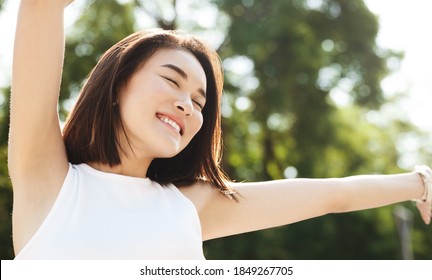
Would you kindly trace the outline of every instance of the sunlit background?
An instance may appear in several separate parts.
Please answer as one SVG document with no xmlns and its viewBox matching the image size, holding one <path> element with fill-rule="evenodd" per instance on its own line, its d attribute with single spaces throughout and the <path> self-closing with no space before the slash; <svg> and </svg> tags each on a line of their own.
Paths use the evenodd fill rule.
<svg viewBox="0 0 432 280">
<path fill-rule="evenodd" d="M 386 97 L 392 97 L 404 92 L 404 97 L 398 97 L 398 102 L 382 108 L 378 115 L 371 114 L 371 120 L 380 122 L 388 118 L 406 118 L 426 132 L 432 134 L 432 80 L 430 67 L 432 66 L 432 36 L 429 36 L 432 19 L 429 13 L 432 9 L 432 1 L 416 0 L 407 1 L 401 0 L 364 0 L 368 7 L 379 19 L 380 27 L 377 39 L 377 44 L 382 47 L 403 52 L 404 57 L 401 63 L 389 63 L 394 72 L 382 81 L 382 87 Z M 4 10 L 0 15 L 0 32 L 1 36 L 0 51 L 0 86 L 6 86 L 10 84 L 13 41 L 16 17 L 19 1 L 6 1 Z M 399 147 L 406 154 L 402 167 L 411 167 L 418 158 L 417 153 L 419 143 L 414 139 L 407 138 L 406 141 L 401 141 Z M 214 28 L 216 13 L 211 7 L 194 15 L 194 20 L 199 22 L 202 27 Z M 331 96 L 338 105 L 344 106 L 350 103 L 349 93 L 343 89 L 331 91 Z M 71 25 L 79 12 L 83 1 L 78 0 L 66 11 L 66 26 Z M 216 47 L 224 38 L 219 29 L 212 32 L 206 32 L 202 35 Z M 241 73 L 249 71 L 247 67 L 254 67 L 249 63 L 240 63 L 236 61 L 234 70 Z M 309 7 L 315 7 L 321 4 L 322 0 L 307 0 Z M 151 19 L 143 17 L 141 21 L 143 25 L 148 24 Z M 181 4 L 188 1 L 178 1 L 181 10 Z M 236 103 L 242 106 L 242 98 Z M 228 61 L 225 66 L 230 66 Z"/>
<path fill-rule="evenodd" d="M 369 9 L 379 17 L 380 28 L 377 40 L 378 45 L 387 48 L 403 51 L 405 55 L 401 65 L 392 65 L 397 69 L 395 73 L 384 80 L 382 86 L 386 94 L 390 96 L 399 92 L 409 92 L 408 96 L 399 103 L 400 108 L 395 109 L 399 114 L 403 113 L 416 124 L 426 131 L 432 131 L 432 50 L 432 36 L 430 36 L 430 28 L 432 24 L 430 13 L 432 9 L 432 1 L 418 0 L 412 0 L 408 2 L 404 0 L 364 0 Z M 17 9 L 19 1 L 8 0 L 5 9 L 0 15 L 0 32 L 1 36 L 0 45 L 0 85 L 7 85 L 10 81 L 10 71 L 12 55 L 13 40 Z M 73 7 L 67 10 L 68 22 L 70 25 L 82 1 L 78 0 Z M 213 26 L 212 10 L 195 20 L 201 20 L 204 25 Z M 309 0 L 311 6 L 320 4 L 321 0 Z M 339 103 L 343 104 L 347 101 L 343 96 L 339 96 Z M 215 39 L 212 33 L 213 39 L 217 42 L 220 37 Z"/>
<path fill-rule="evenodd" d="M 399 70 L 383 81 L 382 86 L 386 93 L 390 95 L 396 92 L 405 91 L 410 95 L 400 103 L 402 107 L 411 120 L 418 125 L 428 131 L 432 131 L 432 83 L 430 66 L 432 65 L 432 37 L 428 35 L 432 24 L 432 18 L 429 13 L 432 8 L 432 2 L 423 0 L 403 1 L 382 0 L 378 1 L 370 0 L 365 0 L 371 11 L 378 15 L 380 24 L 380 29 L 377 40 L 378 44 L 384 47 L 403 51 L 405 55 Z"/>
</svg>

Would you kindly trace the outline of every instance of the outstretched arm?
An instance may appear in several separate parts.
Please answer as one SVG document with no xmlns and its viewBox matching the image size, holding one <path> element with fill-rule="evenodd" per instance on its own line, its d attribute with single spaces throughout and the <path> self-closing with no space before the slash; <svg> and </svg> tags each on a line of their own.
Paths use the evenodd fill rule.
<svg viewBox="0 0 432 280">
<path fill-rule="evenodd" d="M 196 204 L 200 214 L 204 239 L 209 239 L 284 225 L 331 213 L 346 212 L 378 207 L 407 200 L 420 198 L 424 194 L 425 186 L 417 172 L 403 174 L 389 175 L 367 175 L 355 176 L 337 179 L 292 179 L 250 183 L 235 183 L 231 186 L 238 191 L 238 203 L 228 200 L 217 192 L 201 186 L 196 187 L 199 191 L 195 192 L 196 196 L 190 194 L 190 197 Z M 426 223 L 430 221 L 430 201 L 429 203 L 429 213 L 423 217 Z"/>
<path fill-rule="evenodd" d="M 9 140 L 8 165 L 14 191 L 14 240 L 25 240 L 35 229 L 46 214 L 56 197 L 67 172 L 68 164 L 59 124 L 57 107 L 62 70 L 64 51 L 63 11 L 65 6 L 72 1 L 68 0 L 21 0 L 20 5 L 15 38 L 13 64 L 11 100 L 11 110 Z"/>
</svg>

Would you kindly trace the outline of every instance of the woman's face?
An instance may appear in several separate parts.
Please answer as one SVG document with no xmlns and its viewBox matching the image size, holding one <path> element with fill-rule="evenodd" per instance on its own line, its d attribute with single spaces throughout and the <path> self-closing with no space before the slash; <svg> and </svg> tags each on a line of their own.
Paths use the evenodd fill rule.
<svg viewBox="0 0 432 280">
<path fill-rule="evenodd" d="M 175 156 L 185 148 L 201 127 L 203 122 L 202 110 L 206 101 L 206 75 L 198 60 L 191 53 L 182 50 L 168 49 L 161 49 L 148 59 L 143 66 L 134 73 L 128 82 L 122 89 L 119 96 L 119 106 L 125 132 L 128 137 L 133 152 L 129 150 L 129 144 L 121 132 L 120 135 L 120 143 L 123 150 L 129 156 L 133 155 L 139 158 L 166 158 Z"/>
</svg>

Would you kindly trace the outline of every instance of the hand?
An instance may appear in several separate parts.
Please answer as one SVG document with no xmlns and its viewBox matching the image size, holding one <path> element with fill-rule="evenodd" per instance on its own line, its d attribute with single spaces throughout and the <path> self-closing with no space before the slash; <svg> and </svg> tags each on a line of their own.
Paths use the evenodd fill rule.
<svg viewBox="0 0 432 280">
<path fill-rule="evenodd" d="M 421 198 L 416 201 L 416 205 L 425 224 L 430 224 L 432 215 L 432 169 L 427 166 L 416 166 L 415 171 L 420 174 L 425 188 L 424 192 Z"/>
<path fill-rule="evenodd" d="M 417 202 L 416 205 L 425 224 L 430 224 L 431 218 L 432 207 L 430 202 Z"/>
</svg>

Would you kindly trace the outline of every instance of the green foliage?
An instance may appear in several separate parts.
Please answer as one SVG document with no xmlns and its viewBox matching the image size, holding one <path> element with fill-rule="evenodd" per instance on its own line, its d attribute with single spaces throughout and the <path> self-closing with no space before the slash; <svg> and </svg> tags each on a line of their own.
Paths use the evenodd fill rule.
<svg viewBox="0 0 432 280">
<path fill-rule="evenodd" d="M 263 180 L 283 178 L 286 167 L 296 167 L 299 177 L 338 177 L 366 173 L 388 173 L 401 171 L 397 164 L 400 155 L 395 143 L 401 133 L 416 130 L 411 125 L 399 120 L 391 121 L 384 127 L 370 122 L 366 117 L 369 110 L 378 110 L 383 104 L 387 104 L 380 87 L 380 81 L 388 72 L 385 60 L 402 58 L 400 54 L 378 48 L 374 43 L 379 23 L 360 0 L 322 1 L 320 5 L 311 8 L 306 1 L 277 1 L 213 0 L 232 19 L 226 39 L 220 51 L 226 67 L 226 105 L 224 123 L 225 157 L 224 166 L 235 180 Z M 348 214 L 332 215 L 280 228 L 206 242 L 207 258 L 276 259 L 397 259 L 401 257 L 391 206 L 380 209 Z M 342 90 L 350 101 L 350 106 L 338 107 L 331 93 Z M 432 248 L 420 239 L 415 239 L 423 250 L 431 252 Z M 251 71 L 244 74 L 245 60 L 254 65 Z M 252 82 L 256 83 L 255 87 L 248 91 L 243 90 Z M 417 251 L 415 256 L 420 258 L 421 253 Z"/>
<path fill-rule="evenodd" d="M 245 56 L 253 62 L 254 68 L 252 75 L 258 79 L 259 85 L 255 91 L 243 96 L 238 86 L 231 86 L 227 94 L 232 94 L 234 103 L 239 97 L 247 98 L 255 105 L 253 112 L 237 112 L 251 115 L 250 121 L 256 122 L 261 129 L 262 159 L 265 165 L 262 169 L 261 178 L 270 179 L 283 173 L 283 168 L 289 165 L 296 165 L 301 176 L 327 176 L 316 171 L 323 163 L 319 159 L 323 147 L 334 144 L 337 139 L 337 127 L 332 121 L 336 108 L 331 102 L 329 92 L 343 82 L 350 83 L 350 96 L 356 104 L 373 108 L 379 107 L 384 101 L 379 84 L 382 77 L 386 74 L 385 59 L 378 56 L 375 51 L 374 41 L 378 27 L 376 19 L 365 7 L 362 1 L 323 1 L 322 7 L 311 9 L 302 1 L 215 1 L 229 15 L 232 21 L 227 37 L 227 42 L 221 50 L 222 57 L 227 58 L 237 55 Z M 227 130 L 230 135 L 231 120 L 239 117 L 234 109 L 235 117 L 230 117 L 225 120 Z M 289 152 L 281 153 L 290 156 L 281 156 L 276 152 L 289 149 Z M 290 124 L 284 127 L 279 123 L 284 120 Z M 238 123 L 231 126 L 238 130 Z M 242 81 L 236 81 L 240 85 L 244 85 Z M 286 146 L 287 141 L 291 147 Z M 387 58 L 391 53 L 387 52 Z"/>
<path fill-rule="evenodd" d="M 64 119 L 69 111 L 71 102 L 70 98 L 74 100 L 77 96 L 86 77 L 94 66 L 101 55 L 114 44 L 133 32 L 135 23 L 133 5 L 129 3 L 121 4 L 117 1 L 113 0 L 105 1 L 99 1 L 87 0 L 85 7 L 67 37 L 67 41 L 65 53 L 65 62 L 60 99 L 60 115 Z"/>
<path fill-rule="evenodd" d="M 7 139 L 9 124 L 9 96 L 10 88 L 0 88 L 0 244 L 2 244 L 0 252 L 0 259 L 12 259 L 14 255 L 13 251 L 11 234 L 12 234 L 11 216 L 12 210 L 12 189 L 7 167 Z"/>
<path fill-rule="evenodd" d="M 2 244 L 0 251 L 0 259 L 12 259 L 14 255 L 12 244 L 12 240 L 11 236 L 12 232 L 11 216 L 12 210 L 12 189 L 10 181 L 8 176 L 7 165 L 7 146 L 3 144 L 0 147 L 0 244 Z"/>
<path fill-rule="evenodd" d="M 9 87 L 7 88 L 0 88 L 0 146 L 6 145 L 7 143 L 8 138 L 9 120 L 9 95 L 10 89 Z"/>
</svg>

